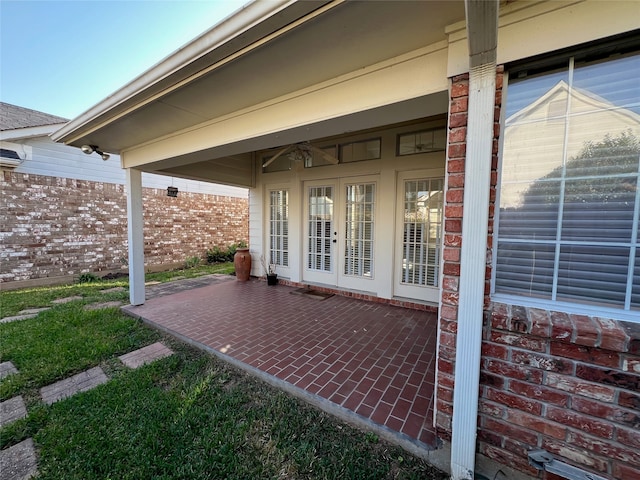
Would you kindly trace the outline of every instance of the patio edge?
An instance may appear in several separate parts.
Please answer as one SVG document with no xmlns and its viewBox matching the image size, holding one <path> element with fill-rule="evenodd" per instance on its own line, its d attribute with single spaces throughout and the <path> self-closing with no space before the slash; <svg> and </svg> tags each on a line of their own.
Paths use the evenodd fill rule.
<svg viewBox="0 0 640 480">
<path fill-rule="evenodd" d="M 215 349 L 189 338 L 173 330 L 156 323 L 130 310 L 134 305 L 121 306 L 121 311 L 125 314 L 201 350 L 213 355 L 229 364 L 242 370 L 279 389 L 284 391 L 355 427 L 372 432 L 389 442 L 402 448 L 415 456 L 423 459 L 436 468 L 449 473 L 450 450 L 447 443 L 436 438 L 437 446 L 432 446 L 420 441 L 412 439 L 403 433 L 394 431 L 383 425 L 379 425 L 371 420 L 315 394 L 310 393 L 298 387 L 220 352 Z"/>
</svg>

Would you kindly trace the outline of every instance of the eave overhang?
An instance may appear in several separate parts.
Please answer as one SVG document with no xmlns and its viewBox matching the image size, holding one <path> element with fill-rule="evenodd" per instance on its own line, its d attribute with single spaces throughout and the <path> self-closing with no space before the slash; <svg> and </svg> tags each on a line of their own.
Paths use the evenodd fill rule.
<svg viewBox="0 0 640 480">
<path fill-rule="evenodd" d="M 338 4 L 343 1 L 312 0 L 303 2 L 292 0 L 273 0 L 268 2 L 253 1 L 161 61 L 101 102 L 72 120 L 52 135 L 54 141 L 79 146 L 89 141 L 91 134 L 114 122 L 124 121 L 127 115 L 148 104 L 158 101 L 169 92 L 184 87 L 200 77 L 245 54 L 264 42 L 270 36 L 328 3 Z M 114 153 L 119 153 L 128 146 L 114 139 L 108 144 L 101 142 L 101 148 Z M 193 118 L 194 124 L 199 119 Z"/>
<path fill-rule="evenodd" d="M 70 122 L 52 136 L 54 140 L 72 145 L 93 144 L 108 152 L 119 153 L 173 133 L 197 126 L 261 103 L 311 86 L 421 47 L 446 42 L 445 26 L 464 17 L 463 2 L 438 1 L 428 2 L 387 2 L 303 1 L 281 0 L 251 3 L 167 58 L 102 102 Z"/>
</svg>

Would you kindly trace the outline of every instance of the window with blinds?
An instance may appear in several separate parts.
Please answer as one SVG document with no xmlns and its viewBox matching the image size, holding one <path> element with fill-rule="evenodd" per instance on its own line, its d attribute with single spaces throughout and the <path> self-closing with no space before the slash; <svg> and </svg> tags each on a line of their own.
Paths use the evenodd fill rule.
<svg viewBox="0 0 640 480">
<path fill-rule="evenodd" d="M 444 180 L 440 178 L 409 180 L 404 182 L 404 207 L 402 273 L 401 283 L 409 285 L 437 287 L 439 278 L 440 247 L 441 243 L 443 207 L 443 194 Z"/>
<path fill-rule="evenodd" d="M 285 267 L 289 267 L 288 230 L 289 208 L 289 196 L 287 190 L 274 190 L 269 192 L 270 203 L 269 206 L 269 220 L 270 224 L 269 239 L 269 264 Z"/>
<path fill-rule="evenodd" d="M 334 194 L 334 190 L 332 186 L 319 186 L 317 187 L 310 187 L 308 191 L 308 206 L 309 210 L 308 214 L 307 225 L 308 246 L 307 253 L 307 268 L 311 270 L 315 270 L 323 272 L 333 272 L 332 255 L 332 243 Z"/>
<path fill-rule="evenodd" d="M 374 222 L 375 200 L 375 184 L 370 182 L 365 184 L 350 184 L 345 187 L 345 241 L 344 268 L 343 273 L 347 275 L 373 278 L 374 256 Z"/>
<path fill-rule="evenodd" d="M 497 226 L 497 251 L 494 269 L 494 293 L 540 298 L 550 302 L 581 303 L 630 311 L 640 309 L 640 251 L 639 242 L 640 192 L 638 188 L 640 165 L 640 56 L 636 53 L 611 60 L 586 63 L 570 58 L 563 67 L 547 73 L 533 76 L 519 75 L 508 83 Z"/>
</svg>

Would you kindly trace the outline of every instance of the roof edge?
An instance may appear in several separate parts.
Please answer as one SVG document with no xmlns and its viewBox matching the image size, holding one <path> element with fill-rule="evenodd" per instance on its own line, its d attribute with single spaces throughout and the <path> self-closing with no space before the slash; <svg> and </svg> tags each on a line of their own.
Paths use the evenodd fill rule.
<svg viewBox="0 0 640 480">
<path fill-rule="evenodd" d="M 38 126 L 13 129 L 0 131 L 0 141 L 20 140 L 24 139 L 40 137 L 48 137 L 53 133 L 66 125 L 66 121 L 61 123 Z"/>
<path fill-rule="evenodd" d="M 118 90 L 100 102 L 70 121 L 50 136 L 55 142 L 65 142 L 81 128 L 97 118 L 106 114 L 111 110 L 129 100 L 135 95 L 157 83 L 171 74 L 186 66 L 203 55 L 212 51 L 254 26 L 296 2 L 298 0 L 272 0 L 268 2 L 253 0 L 216 24 L 211 28 L 166 57 Z"/>
</svg>

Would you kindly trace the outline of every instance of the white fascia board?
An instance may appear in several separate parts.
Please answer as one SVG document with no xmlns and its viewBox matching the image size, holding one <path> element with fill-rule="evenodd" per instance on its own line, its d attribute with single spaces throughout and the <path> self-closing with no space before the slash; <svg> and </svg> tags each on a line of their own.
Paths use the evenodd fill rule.
<svg viewBox="0 0 640 480">
<path fill-rule="evenodd" d="M 159 82 L 204 55 L 212 51 L 278 12 L 293 4 L 297 0 L 276 0 L 264 1 L 254 0 L 220 22 L 200 36 L 179 49 L 164 59 L 111 95 L 96 105 L 69 122 L 63 127 L 53 133 L 52 139 L 57 142 L 66 142 L 70 137 L 78 134 L 78 130 L 91 121 L 105 114 L 115 107 L 122 104 L 145 89 Z"/>
<path fill-rule="evenodd" d="M 65 123 L 58 124 L 46 125 L 41 126 L 24 128 L 0 131 L 0 140 L 6 141 L 15 140 L 20 140 L 38 137 L 43 137 L 48 136 L 65 125 Z"/>
<path fill-rule="evenodd" d="M 154 140 L 122 152 L 123 166 L 127 168 L 138 168 L 155 162 L 250 139 L 274 134 L 303 126 L 317 123 L 443 91 L 448 87 L 446 75 L 446 42 L 443 41 L 357 71 L 321 83 L 213 120 Z"/>
</svg>

